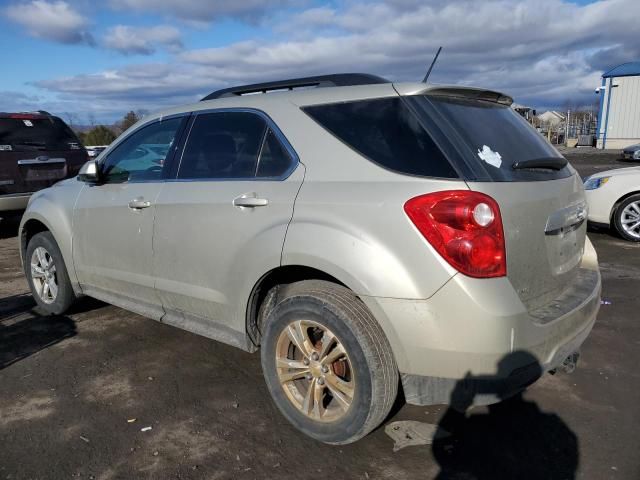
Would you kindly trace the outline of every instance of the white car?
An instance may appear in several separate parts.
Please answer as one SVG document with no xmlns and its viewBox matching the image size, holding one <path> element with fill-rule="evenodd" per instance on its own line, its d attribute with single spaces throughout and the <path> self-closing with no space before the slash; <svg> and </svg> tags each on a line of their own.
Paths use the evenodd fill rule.
<svg viewBox="0 0 640 480">
<path fill-rule="evenodd" d="M 94 158 L 95 158 L 103 151 L 109 146 L 107 145 L 102 145 L 100 146 L 86 146 L 85 148 L 87 151 L 89 157 L 93 159 Z"/>
<path fill-rule="evenodd" d="M 631 167 L 600 172 L 585 179 L 584 184 L 589 208 L 588 221 L 594 224 L 605 225 L 614 229 L 624 238 L 631 241 L 640 242 L 640 167 Z"/>
</svg>

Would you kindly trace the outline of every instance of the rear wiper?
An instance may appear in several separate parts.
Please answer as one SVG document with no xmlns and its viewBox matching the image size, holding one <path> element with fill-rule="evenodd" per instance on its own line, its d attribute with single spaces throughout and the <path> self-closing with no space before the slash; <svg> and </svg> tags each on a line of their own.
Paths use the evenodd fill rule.
<svg viewBox="0 0 640 480">
<path fill-rule="evenodd" d="M 560 170 L 566 166 L 568 162 L 565 158 L 561 157 L 544 157 L 542 158 L 532 159 L 516 162 L 512 165 L 512 169 L 516 170 L 525 169 L 543 169 Z"/>
</svg>

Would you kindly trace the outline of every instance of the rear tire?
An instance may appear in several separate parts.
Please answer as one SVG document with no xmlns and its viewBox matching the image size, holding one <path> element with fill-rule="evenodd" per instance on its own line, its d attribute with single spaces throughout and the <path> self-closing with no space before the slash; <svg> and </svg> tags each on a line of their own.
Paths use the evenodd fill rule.
<svg viewBox="0 0 640 480">
<path fill-rule="evenodd" d="M 363 303 L 348 289 L 326 281 L 310 280 L 294 283 L 280 288 L 275 305 L 266 317 L 261 348 L 261 357 L 264 377 L 276 406 L 293 425 L 308 436 L 329 444 L 347 444 L 358 440 L 378 426 L 386 418 L 396 398 L 399 379 L 397 368 L 390 345 L 382 329 Z"/>
<path fill-rule="evenodd" d="M 627 198 L 618 205 L 613 214 L 613 223 L 616 230 L 621 237 L 629 241 L 640 242 L 640 194 L 636 194 Z"/>
<path fill-rule="evenodd" d="M 52 234 L 47 231 L 35 234 L 30 240 L 27 246 L 24 262 L 25 273 L 33 296 L 41 311 L 48 315 L 60 315 L 67 311 L 76 299 L 61 252 Z"/>
</svg>

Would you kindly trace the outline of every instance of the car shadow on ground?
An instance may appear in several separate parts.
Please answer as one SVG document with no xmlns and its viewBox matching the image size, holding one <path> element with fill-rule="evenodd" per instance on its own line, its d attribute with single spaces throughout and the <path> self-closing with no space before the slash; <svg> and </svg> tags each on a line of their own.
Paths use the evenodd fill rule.
<svg viewBox="0 0 640 480">
<path fill-rule="evenodd" d="M 574 479 L 579 462 L 578 438 L 557 414 L 542 411 L 536 403 L 525 399 L 521 393 L 490 406 L 479 408 L 480 413 L 468 412 L 467 408 L 473 403 L 474 396 L 478 394 L 492 394 L 500 398 L 506 397 L 500 387 L 493 388 L 490 381 L 484 386 L 482 392 L 470 392 L 469 380 L 480 380 L 484 382 L 485 378 L 468 376 L 457 384 L 451 397 L 450 406 L 440 420 L 436 437 L 432 446 L 432 453 L 440 468 L 437 480 L 452 479 Z M 525 352 L 513 352 L 500 362 L 497 376 L 502 376 L 504 367 L 516 356 L 529 360 L 537 369 L 537 376 L 542 375 L 542 369 L 533 356 Z"/>
<path fill-rule="evenodd" d="M 17 236 L 22 215 L 22 212 L 18 213 L 14 213 L 4 214 L 0 211 L 0 239 L 12 238 Z"/>
<path fill-rule="evenodd" d="M 69 317 L 65 315 L 54 316 L 41 314 L 35 302 L 30 294 L 21 294 L 0 299 L 0 370 L 71 337 L 77 334 L 75 322 Z M 83 299 L 69 313 L 78 313 L 96 308 L 103 304 L 91 299 Z"/>
</svg>

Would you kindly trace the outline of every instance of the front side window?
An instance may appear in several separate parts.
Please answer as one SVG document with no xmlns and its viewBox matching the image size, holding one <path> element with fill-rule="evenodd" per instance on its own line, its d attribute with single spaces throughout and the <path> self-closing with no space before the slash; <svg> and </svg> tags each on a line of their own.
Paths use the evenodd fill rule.
<svg viewBox="0 0 640 480">
<path fill-rule="evenodd" d="M 238 179 L 255 177 L 259 153 L 264 139 L 267 127 L 266 122 L 258 115 L 247 112 L 216 112 L 198 115 L 194 121 L 182 157 L 178 173 L 178 179 L 218 179 L 231 178 Z"/>
<path fill-rule="evenodd" d="M 106 157 L 101 170 L 105 183 L 120 183 L 129 181 L 150 180 L 161 179 L 164 171 L 167 166 L 167 159 L 171 148 L 174 144 L 178 130 L 182 121 L 180 117 L 157 122 L 147 126 L 135 132 L 122 142 Z"/>
</svg>

